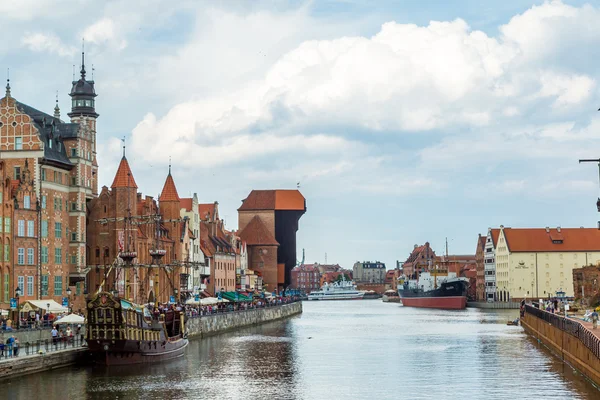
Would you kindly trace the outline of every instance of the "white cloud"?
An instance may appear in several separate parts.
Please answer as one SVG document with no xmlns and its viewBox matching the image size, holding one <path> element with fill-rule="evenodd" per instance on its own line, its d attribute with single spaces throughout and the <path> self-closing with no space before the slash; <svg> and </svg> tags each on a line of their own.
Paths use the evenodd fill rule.
<svg viewBox="0 0 600 400">
<path fill-rule="evenodd" d="M 543 72 L 540 77 L 541 88 L 539 92 L 539 96 L 544 97 L 556 97 L 553 106 L 557 108 L 565 106 L 575 105 L 587 100 L 590 97 L 591 91 L 595 85 L 595 81 L 588 76 L 575 74 L 570 76 L 562 75 L 550 72 Z"/>
<path fill-rule="evenodd" d="M 63 57 L 69 57 L 73 55 L 76 50 L 74 47 L 65 45 L 60 39 L 59 37 L 52 33 L 27 33 L 22 39 L 22 44 L 32 51 L 53 53 Z"/>
<path fill-rule="evenodd" d="M 102 45 L 107 44 L 111 44 L 118 50 L 124 49 L 127 45 L 127 41 L 124 39 L 119 37 L 118 30 L 114 21 L 110 18 L 105 17 L 99 20 L 85 29 L 81 35 L 85 40 L 91 43 Z"/>
</svg>

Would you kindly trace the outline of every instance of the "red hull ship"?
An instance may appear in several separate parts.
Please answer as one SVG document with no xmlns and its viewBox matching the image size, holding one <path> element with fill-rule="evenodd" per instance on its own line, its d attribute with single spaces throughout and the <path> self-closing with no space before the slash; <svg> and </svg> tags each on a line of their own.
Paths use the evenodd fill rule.
<svg viewBox="0 0 600 400">
<path fill-rule="evenodd" d="M 398 283 L 398 292 L 401 301 L 404 306 L 412 307 L 457 310 L 461 310 L 466 307 L 467 299 L 467 290 L 469 286 L 469 282 L 464 278 L 456 277 L 454 273 L 449 273 L 445 270 L 435 270 L 430 273 L 426 272 L 421 274 L 417 279 L 405 280 L 401 278 Z"/>
<path fill-rule="evenodd" d="M 95 362 L 104 365 L 124 365 L 155 362 L 175 358 L 183 355 L 188 342 L 185 330 L 184 313 L 172 310 L 160 315 L 156 309 L 153 313 L 147 308 L 119 298 L 107 292 L 100 292 L 88 299 L 87 309 L 88 313 L 86 337 L 90 353 Z"/>
</svg>

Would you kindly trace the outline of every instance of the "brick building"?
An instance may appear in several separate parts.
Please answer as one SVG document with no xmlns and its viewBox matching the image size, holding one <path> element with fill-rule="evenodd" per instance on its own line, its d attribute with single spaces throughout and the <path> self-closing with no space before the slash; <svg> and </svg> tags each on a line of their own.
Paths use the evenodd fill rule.
<svg viewBox="0 0 600 400">
<path fill-rule="evenodd" d="M 138 187 L 124 152 L 110 189 L 104 185 L 98 197 L 88 202 L 89 219 L 87 248 L 88 247 L 90 270 L 87 277 L 89 291 L 104 290 L 117 291 L 121 296 L 139 303 L 155 301 L 166 302 L 172 296 L 178 296 L 181 285 L 181 266 L 166 269 L 153 267 L 159 265 L 174 265 L 176 260 L 182 260 L 182 246 L 184 242 L 179 234 L 187 222 L 179 218 L 177 194 L 170 171 L 162 191 L 160 204 L 151 196 L 144 197 L 137 191 Z M 123 262 L 119 256 L 125 253 L 135 253 L 131 267 L 123 268 L 114 268 L 115 264 L 122 266 Z M 152 256 L 164 252 L 163 256 L 157 259 Z"/>
<path fill-rule="evenodd" d="M 590 265 L 573 269 L 573 289 L 574 297 L 576 298 L 585 300 L 585 304 L 591 304 L 592 299 L 599 300 L 600 290 L 600 265 Z"/>
<path fill-rule="evenodd" d="M 476 268 L 476 301 L 486 301 L 485 288 L 485 263 L 484 265 L 486 241 L 487 236 L 478 235 L 475 258 Z"/>
<path fill-rule="evenodd" d="M 236 267 L 238 255 L 236 251 L 236 242 L 231 232 L 226 232 L 224 228 L 224 221 L 219 218 L 218 207 L 218 201 L 211 204 L 199 204 L 200 224 L 200 247 L 204 255 L 206 264 L 209 268 L 210 272 L 210 276 L 206 281 L 206 291 L 213 296 L 221 290 L 229 292 L 236 290 Z"/>
<path fill-rule="evenodd" d="M 239 236 L 248 244 L 248 267 L 263 277 L 263 285 L 269 291 L 280 291 L 287 287 L 291 284 L 291 272 L 296 264 L 296 235 L 299 220 L 306 211 L 306 202 L 299 190 L 253 190 L 243 202 L 238 211 Z"/>
<path fill-rule="evenodd" d="M 435 252 L 431 248 L 429 242 L 427 242 L 421 246 L 415 245 L 413 250 L 409 256 L 403 264 L 403 271 L 406 277 L 410 277 L 416 274 L 414 273 L 421 270 L 427 270 L 431 266 L 434 261 L 435 257 Z"/>
<path fill-rule="evenodd" d="M 291 288 L 298 290 L 304 293 L 309 293 L 314 290 L 318 290 L 320 287 L 320 274 L 318 268 L 311 264 L 304 265 L 300 265 L 293 268 L 291 272 Z"/>
<path fill-rule="evenodd" d="M 87 78 L 83 58 L 80 79 L 72 82 L 70 122 L 63 122 L 57 102 L 52 116 L 12 98 L 11 85 L 7 82 L 5 95 L 0 101 L 0 166 L 1 182 L 0 199 L 2 203 L 0 241 L 0 307 L 6 309 L 18 285 L 21 290 L 21 300 L 52 299 L 60 303 L 68 288 L 72 288 L 73 296 L 70 300 L 75 309 L 82 307 L 86 261 L 86 202 L 97 194 L 96 130 L 95 93 L 94 82 Z"/>
</svg>

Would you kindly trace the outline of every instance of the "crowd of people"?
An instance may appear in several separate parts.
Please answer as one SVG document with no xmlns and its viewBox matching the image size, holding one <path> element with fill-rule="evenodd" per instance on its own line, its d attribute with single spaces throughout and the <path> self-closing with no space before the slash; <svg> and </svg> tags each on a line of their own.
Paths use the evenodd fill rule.
<svg viewBox="0 0 600 400">
<path fill-rule="evenodd" d="M 58 314 L 51 312 L 44 312 L 38 311 L 36 312 L 32 312 L 22 315 L 18 324 L 9 317 L 11 316 L 0 316 L 0 329 L 4 331 L 12 331 L 16 329 L 35 329 L 48 328 L 54 326 L 60 319 L 69 313 L 64 313 Z M 85 316 L 80 312 L 75 312 L 76 315 Z"/>
<path fill-rule="evenodd" d="M 250 310 L 260 308 L 268 307 L 290 303 L 296 301 L 298 297 L 286 296 L 280 296 L 282 297 L 261 298 L 246 302 L 222 302 L 212 305 L 201 305 L 187 304 L 182 306 L 185 311 L 186 318 L 211 315 L 220 313 Z"/>
</svg>

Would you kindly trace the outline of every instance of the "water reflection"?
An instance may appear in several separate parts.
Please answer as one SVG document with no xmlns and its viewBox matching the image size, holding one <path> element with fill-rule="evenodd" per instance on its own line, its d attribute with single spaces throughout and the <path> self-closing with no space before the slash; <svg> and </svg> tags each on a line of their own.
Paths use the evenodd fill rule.
<svg viewBox="0 0 600 400">
<path fill-rule="evenodd" d="M 158 365 L 127 367 L 65 369 L 24 377 L 0 384 L 0 392 L 8 398 L 38 398 L 42 392 L 48 400 L 71 398 L 118 399 L 263 399 L 445 399 L 468 398 L 521 399 L 598 399 L 600 392 L 523 333 L 522 328 L 506 326 L 506 321 L 515 318 L 516 310 L 469 310 L 458 312 L 412 309 L 374 300 L 361 302 L 305 303 L 302 316 L 287 320 L 191 342 L 185 357 Z"/>
</svg>

